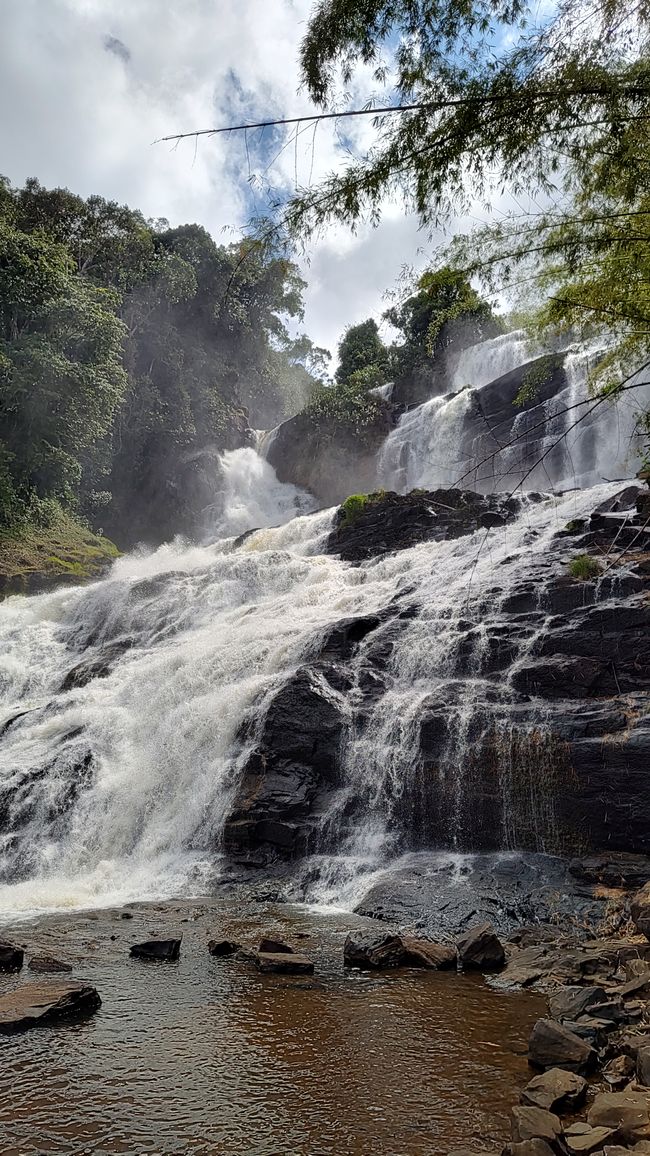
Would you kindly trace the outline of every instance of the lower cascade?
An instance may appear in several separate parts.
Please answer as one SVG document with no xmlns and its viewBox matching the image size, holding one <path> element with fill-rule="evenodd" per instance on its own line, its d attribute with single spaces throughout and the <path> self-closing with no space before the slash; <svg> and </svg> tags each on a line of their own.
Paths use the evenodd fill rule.
<svg viewBox="0 0 650 1156">
<path fill-rule="evenodd" d="M 626 458 L 612 442 L 609 408 L 581 457 L 566 443 L 570 472 L 557 454 L 529 480 L 541 488 L 511 490 L 515 467 L 506 462 L 497 484 L 451 486 L 464 471 L 467 415 L 491 386 L 487 383 L 431 400 L 404 415 L 379 453 L 378 470 L 393 490 L 358 501 L 357 507 L 315 511 L 316 499 L 294 484 L 279 481 L 271 464 L 250 447 L 222 455 L 222 496 L 205 545 L 172 544 L 119 558 L 102 581 L 33 596 L 8 598 L 0 608 L 0 909 L 12 913 L 112 904 L 134 898 L 204 893 L 227 872 L 263 868 L 283 874 L 297 899 L 351 905 L 370 889 L 387 864 L 412 864 L 426 851 L 450 874 L 463 854 L 648 849 L 650 806 L 644 771 L 648 764 L 648 497 L 641 485 L 594 481 Z M 570 399 L 584 396 L 584 354 L 576 369 L 566 361 L 561 391 L 542 403 L 549 440 Z M 520 338 L 485 343 L 506 378 Z M 572 484 L 573 476 L 589 487 L 554 494 L 547 482 Z M 471 371 L 468 354 L 455 375 Z M 586 573 L 572 564 L 587 557 Z"/>
</svg>

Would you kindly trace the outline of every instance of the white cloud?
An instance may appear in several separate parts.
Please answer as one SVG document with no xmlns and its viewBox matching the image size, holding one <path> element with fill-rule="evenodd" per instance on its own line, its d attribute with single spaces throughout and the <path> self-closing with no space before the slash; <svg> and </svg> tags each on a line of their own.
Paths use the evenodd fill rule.
<svg viewBox="0 0 650 1156">
<path fill-rule="evenodd" d="M 3 0 L 0 47 L 1 171 L 15 183 L 36 175 L 46 186 L 65 185 L 85 196 L 95 193 L 127 203 L 151 217 L 167 217 L 172 224 L 197 220 L 223 241 L 222 230 L 243 226 L 251 213 L 250 169 L 259 174 L 272 161 L 266 178 L 277 185 L 305 184 L 337 166 L 343 158 L 335 127 L 321 123 L 314 138 L 311 127 L 299 137 L 297 154 L 291 144 L 275 160 L 269 132 L 204 138 L 174 145 L 151 143 L 161 136 L 266 116 L 308 114 L 313 108 L 299 87 L 297 55 L 312 0 L 183 0 L 175 4 L 143 0 Z M 417 251 L 424 241 L 414 220 L 391 205 L 379 229 L 362 228 L 356 236 L 334 227 L 310 250 L 305 328 L 316 342 L 332 348 L 346 325 L 383 312 L 382 292 L 393 284 L 404 264 L 422 263 Z M 372 137 L 371 117 L 345 123 L 355 147 L 365 148 Z M 358 79 L 360 100 L 372 86 L 369 75 Z M 257 192 L 258 209 L 266 205 L 264 194 Z"/>
</svg>

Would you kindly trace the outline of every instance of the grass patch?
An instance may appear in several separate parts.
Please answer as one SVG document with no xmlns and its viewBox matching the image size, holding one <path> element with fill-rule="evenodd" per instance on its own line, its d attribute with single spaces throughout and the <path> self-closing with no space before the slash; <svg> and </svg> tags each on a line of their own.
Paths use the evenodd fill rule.
<svg viewBox="0 0 650 1156">
<path fill-rule="evenodd" d="M 15 593 L 29 593 L 54 585 L 58 581 L 87 581 L 98 577 L 121 552 L 109 538 L 92 533 L 87 526 L 63 511 L 48 525 L 29 524 L 0 530 L 0 596 Z"/>
<path fill-rule="evenodd" d="M 599 577 L 602 572 L 602 565 L 597 559 L 587 554 L 581 554 L 573 558 L 568 565 L 569 574 L 576 579 L 584 581 L 590 580 Z"/>
</svg>

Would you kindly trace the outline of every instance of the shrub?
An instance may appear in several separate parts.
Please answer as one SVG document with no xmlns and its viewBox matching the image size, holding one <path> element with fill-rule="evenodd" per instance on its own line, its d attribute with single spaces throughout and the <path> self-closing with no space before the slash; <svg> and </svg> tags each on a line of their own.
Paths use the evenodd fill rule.
<svg viewBox="0 0 650 1156">
<path fill-rule="evenodd" d="M 582 581 L 590 580 L 599 576 L 602 572 L 602 567 L 600 562 L 595 558 L 586 554 L 580 554 L 573 558 L 569 564 L 568 569 L 571 576 Z"/>
</svg>

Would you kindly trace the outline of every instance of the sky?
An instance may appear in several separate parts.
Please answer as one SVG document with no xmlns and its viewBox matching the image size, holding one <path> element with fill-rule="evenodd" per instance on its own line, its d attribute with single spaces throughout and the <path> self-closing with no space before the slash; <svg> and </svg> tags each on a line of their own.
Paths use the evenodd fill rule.
<svg viewBox="0 0 650 1156">
<path fill-rule="evenodd" d="M 0 171 L 16 185 L 35 175 L 45 186 L 65 186 L 84 196 L 96 193 L 139 209 L 148 217 L 168 219 L 172 225 L 198 221 L 223 243 L 238 237 L 252 211 L 266 207 L 266 184 L 286 188 L 316 180 L 342 161 L 341 139 L 331 125 L 320 125 L 314 138 L 311 128 L 277 156 L 279 146 L 272 132 L 214 137 L 172 145 L 152 143 L 164 135 L 238 122 L 309 113 L 314 108 L 299 87 L 298 52 L 312 0 L 0 0 L 0 106 L 4 111 L 0 132 Z M 395 205 L 389 205 L 379 228 L 361 228 L 356 236 L 336 226 L 311 246 L 303 269 L 308 282 L 304 328 L 315 343 L 334 350 L 344 328 L 370 316 L 381 319 L 384 292 L 393 287 L 403 266 L 423 264 L 422 247 L 427 244 L 415 221 Z M 371 130 L 370 118 L 344 122 L 351 143 L 362 148 Z M 371 81 L 360 74 L 354 96 L 363 104 Z"/>
</svg>

